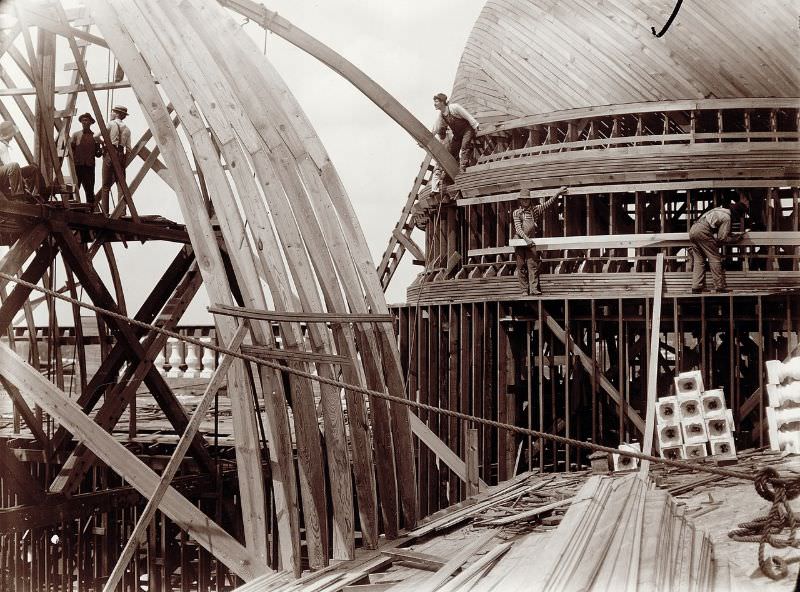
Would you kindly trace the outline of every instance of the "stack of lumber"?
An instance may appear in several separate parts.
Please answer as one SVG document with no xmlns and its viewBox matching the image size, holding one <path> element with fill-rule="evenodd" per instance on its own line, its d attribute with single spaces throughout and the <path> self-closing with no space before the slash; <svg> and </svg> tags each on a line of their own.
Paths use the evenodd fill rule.
<svg viewBox="0 0 800 592">
<path fill-rule="evenodd" d="M 578 494 L 557 530 L 546 539 L 529 535 L 515 545 L 515 549 L 497 562 L 492 571 L 491 586 L 478 585 L 475 589 L 488 590 L 548 592 L 626 590 L 714 590 L 716 566 L 711 540 L 707 534 L 696 529 L 676 503 L 666 491 L 654 489 L 649 482 L 635 474 L 618 478 L 599 476 L 591 477 Z"/>
</svg>

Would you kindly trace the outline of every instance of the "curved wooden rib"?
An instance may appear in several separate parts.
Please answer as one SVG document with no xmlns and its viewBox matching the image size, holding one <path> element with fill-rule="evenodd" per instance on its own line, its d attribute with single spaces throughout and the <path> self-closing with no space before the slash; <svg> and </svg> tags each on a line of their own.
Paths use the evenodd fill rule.
<svg viewBox="0 0 800 592">
<path fill-rule="evenodd" d="M 428 129 L 425 125 L 412 114 L 389 93 L 354 65 L 329 47 L 296 26 L 283 17 L 250 0 L 218 0 L 220 4 L 248 18 L 254 22 L 282 37 L 297 47 L 308 53 L 341 75 L 358 89 L 404 129 L 437 160 L 451 177 L 455 178 L 459 171 L 458 163 Z"/>
</svg>

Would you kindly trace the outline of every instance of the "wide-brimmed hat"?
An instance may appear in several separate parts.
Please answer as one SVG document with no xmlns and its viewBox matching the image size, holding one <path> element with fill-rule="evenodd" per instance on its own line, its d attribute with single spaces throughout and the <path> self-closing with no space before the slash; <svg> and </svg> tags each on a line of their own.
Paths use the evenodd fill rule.
<svg viewBox="0 0 800 592">
<path fill-rule="evenodd" d="M 0 122 L 0 139 L 7 140 L 13 137 L 17 133 L 17 128 L 15 124 L 9 121 Z"/>
<path fill-rule="evenodd" d="M 124 106 L 116 105 L 118 106 L 113 106 L 111 110 L 115 112 L 124 117 L 128 116 L 128 111 L 126 107 Z"/>
<path fill-rule="evenodd" d="M 88 119 L 91 124 L 92 124 L 96 123 L 94 119 L 91 114 L 87 112 L 79 116 L 78 121 L 82 122 L 86 119 Z"/>
<path fill-rule="evenodd" d="M 526 188 L 522 188 L 524 189 L 520 189 L 517 199 L 518 200 L 529 200 L 531 199 L 530 190 Z"/>
</svg>

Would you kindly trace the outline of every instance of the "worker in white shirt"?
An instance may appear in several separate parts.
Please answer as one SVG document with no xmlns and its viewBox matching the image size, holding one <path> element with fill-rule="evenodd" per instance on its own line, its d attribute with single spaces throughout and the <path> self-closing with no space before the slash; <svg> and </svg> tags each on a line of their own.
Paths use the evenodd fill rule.
<svg viewBox="0 0 800 592">
<path fill-rule="evenodd" d="M 11 141 L 17 132 L 17 127 L 11 121 L 2 121 L 0 125 L 0 187 L 3 192 L 8 191 L 11 196 L 19 196 L 26 195 L 47 199 L 44 180 L 37 165 L 28 165 L 20 166 L 11 150 Z"/>
<path fill-rule="evenodd" d="M 102 171 L 101 203 L 104 213 L 110 214 L 109 203 L 109 195 L 111 187 L 118 181 L 110 154 L 111 149 L 116 152 L 122 171 L 122 180 L 125 181 L 125 168 L 127 160 L 131 152 L 131 134 L 129 128 L 122 122 L 128 115 L 127 107 L 117 105 L 112 107 L 108 129 L 111 146 L 104 146 L 104 153 Z"/>
<path fill-rule="evenodd" d="M 432 131 L 444 140 L 447 128 L 453 131 L 449 151 L 458 162 L 461 173 L 465 170 L 471 156 L 473 139 L 478 130 L 479 124 L 469 112 L 457 103 L 448 103 L 447 96 L 443 93 L 438 93 L 433 98 L 434 106 L 439 112 Z"/>
<path fill-rule="evenodd" d="M 720 246 L 735 244 L 743 238 L 744 233 L 735 233 L 731 231 L 732 223 L 744 218 L 749 210 L 749 198 L 742 193 L 738 202 L 734 203 L 727 207 L 717 207 L 706 212 L 690 227 L 689 236 L 691 244 L 690 253 L 692 261 L 692 293 L 702 293 L 705 283 L 705 260 L 708 259 L 714 286 L 713 292 L 724 293 L 729 291 L 726 285 L 725 275 L 719 250 Z"/>
</svg>

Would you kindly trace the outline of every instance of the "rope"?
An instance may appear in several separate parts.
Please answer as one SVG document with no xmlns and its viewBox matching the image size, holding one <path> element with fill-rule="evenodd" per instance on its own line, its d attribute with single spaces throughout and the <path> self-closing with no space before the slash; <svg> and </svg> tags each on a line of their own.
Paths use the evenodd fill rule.
<svg viewBox="0 0 800 592">
<path fill-rule="evenodd" d="M 696 465 L 685 461 L 667 459 L 635 451 L 619 449 L 517 426 L 441 408 L 317 375 L 312 373 L 222 347 L 130 318 L 116 312 L 74 299 L 70 297 L 4 273 L 0 271 L 0 278 L 7 280 L 120 321 L 182 341 L 202 347 L 249 362 L 364 395 L 462 420 L 469 421 L 527 436 L 543 439 L 592 451 L 600 451 L 638 459 L 685 470 L 701 472 L 754 482 L 758 481 L 758 476 L 717 467 Z M 776 472 L 768 478 L 768 482 L 779 488 L 787 488 L 795 495 L 800 492 L 800 479 L 781 479 Z"/>
<path fill-rule="evenodd" d="M 760 516 L 750 521 L 738 524 L 738 528 L 728 533 L 729 538 L 741 542 L 759 543 L 758 552 L 758 565 L 765 575 L 776 581 L 784 578 L 788 573 L 788 564 L 800 562 L 800 556 L 785 559 L 775 555 L 767 557 L 765 551 L 767 543 L 777 549 L 800 548 L 800 541 L 796 536 L 798 515 L 793 512 L 788 502 L 797 497 L 800 492 L 797 481 L 784 483 L 777 479 L 778 474 L 775 469 L 768 467 L 759 472 L 755 481 L 755 487 L 758 494 L 766 500 L 772 502 L 772 506 L 766 515 Z M 785 528 L 789 528 L 789 535 L 785 537 L 778 536 Z"/>
</svg>

